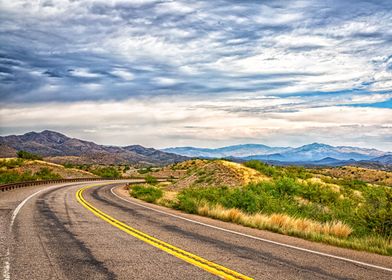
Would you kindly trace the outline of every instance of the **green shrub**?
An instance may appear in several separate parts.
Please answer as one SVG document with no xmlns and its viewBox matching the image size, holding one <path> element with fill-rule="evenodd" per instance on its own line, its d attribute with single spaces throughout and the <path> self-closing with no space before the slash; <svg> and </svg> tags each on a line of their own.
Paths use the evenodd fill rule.
<svg viewBox="0 0 392 280">
<path fill-rule="evenodd" d="M 19 158 L 33 160 L 42 160 L 42 157 L 36 154 L 21 150 L 17 152 L 17 157 Z"/>
<path fill-rule="evenodd" d="M 25 161 L 21 158 L 16 158 L 18 159 L 1 160 L 0 161 L 0 168 L 4 167 L 8 169 L 11 169 L 22 166 L 24 162 Z"/>
<path fill-rule="evenodd" d="M 257 160 L 250 160 L 252 161 L 245 162 L 244 165 L 248 167 L 256 170 L 262 173 L 267 176 L 272 177 L 278 178 L 281 177 L 289 177 L 295 179 L 299 178 L 303 179 L 307 179 L 312 177 L 312 176 L 304 167 L 294 166 L 281 167 L 275 166 L 270 165 Z"/>
<path fill-rule="evenodd" d="M 4 184 L 9 183 L 23 182 L 27 181 L 44 180 L 61 179 L 61 175 L 51 172 L 51 170 L 47 168 L 41 168 L 37 173 L 33 174 L 32 175 L 31 171 L 26 171 L 22 173 L 12 170 L 4 171 L 0 171 L 0 183 Z"/>
<path fill-rule="evenodd" d="M 43 168 L 42 168 L 34 175 L 40 180 L 46 180 L 61 179 L 61 176 L 59 174 L 55 173 L 52 172 L 49 168 L 45 167 Z"/>
<path fill-rule="evenodd" d="M 246 162 L 243 164 L 247 167 L 252 168 L 266 175 L 266 176 L 270 176 L 272 177 L 278 175 L 280 172 L 279 168 L 274 166 L 269 165 L 257 160 L 252 160 L 247 162 Z"/>
<path fill-rule="evenodd" d="M 118 170 L 114 167 L 100 167 L 90 171 L 92 172 L 92 173 L 103 178 L 120 178 L 121 176 L 121 175 Z"/>
<path fill-rule="evenodd" d="M 71 163 L 65 163 L 62 165 L 66 168 L 75 168 L 75 165 Z"/>
<path fill-rule="evenodd" d="M 133 185 L 130 189 L 130 193 L 133 197 L 152 203 L 161 198 L 163 194 L 162 190 L 156 187 L 152 186 Z"/>
<path fill-rule="evenodd" d="M 0 172 L 0 183 L 3 184 L 19 182 L 28 181 L 33 181 L 37 179 L 36 177 L 31 174 L 31 172 L 27 172 L 27 171 L 23 173 L 19 173 L 15 171 L 4 171 Z"/>
<path fill-rule="evenodd" d="M 149 184 L 154 185 L 158 183 L 157 179 L 153 176 L 149 175 L 147 175 L 146 177 L 145 175 L 145 180 L 147 184 Z"/>
<path fill-rule="evenodd" d="M 151 172 L 152 172 L 152 168 L 150 167 L 145 168 L 139 169 L 137 170 L 139 174 L 145 174 Z"/>
<path fill-rule="evenodd" d="M 362 204 L 358 211 L 359 218 L 363 219 L 366 225 L 369 230 L 391 240 L 392 236 L 392 190 L 389 188 L 385 188 L 380 187 L 364 193 L 366 202 Z"/>
<path fill-rule="evenodd" d="M 178 203 L 173 207 L 179 210 L 185 211 L 185 212 L 193 214 L 197 213 L 198 204 L 195 199 L 187 195 L 181 194 L 177 195 Z"/>
</svg>

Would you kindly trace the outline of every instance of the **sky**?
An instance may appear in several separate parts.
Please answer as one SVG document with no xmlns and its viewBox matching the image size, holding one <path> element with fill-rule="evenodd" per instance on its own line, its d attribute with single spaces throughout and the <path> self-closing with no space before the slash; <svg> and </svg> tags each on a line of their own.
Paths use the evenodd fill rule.
<svg viewBox="0 0 392 280">
<path fill-rule="evenodd" d="M 375 148 L 387 151 L 392 151 L 392 0 L 248 1 L 218 0 L 211 1 L 99 0 L 52 0 L 0 0 L 0 135 L 21 134 L 31 131 L 54 130 L 70 136 L 105 144 L 122 145 L 137 144 L 159 148 L 177 146 L 217 147 L 243 143 L 261 143 L 273 146 L 298 146 L 314 142 Z"/>
</svg>

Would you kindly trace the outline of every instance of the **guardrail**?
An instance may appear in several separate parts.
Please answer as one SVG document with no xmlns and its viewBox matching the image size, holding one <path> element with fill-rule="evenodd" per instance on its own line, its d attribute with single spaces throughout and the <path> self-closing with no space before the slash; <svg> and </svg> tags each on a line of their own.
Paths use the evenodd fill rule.
<svg viewBox="0 0 392 280">
<path fill-rule="evenodd" d="M 82 181 L 91 181 L 110 180 L 114 180 L 116 179 L 99 178 L 93 177 L 95 178 L 82 178 L 64 179 L 44 180 L 31 181 L 15 183 L 0 185 L 0 191 L 3 192 L 19 188 L 30 186 L 41 185 L 55 183 L 77 182 Z"/>
<path fill-rule="evenodd" d="M 129 178 L 117 178 L 113 179 L 109 178 L 100 178 L 94 177 L 92 178 L 80 178 L 64 179 L 42 180 L 13 183 L 8 184 L 0 185 L 0 192 L 3 192 L 19 188 L 31 186 L 48 184 L 55 183 L 77 182 L 92 181 L 116 180 L 126 180 L 145 179 L 141 177 Z M 174 179 L 172 178 L 161 177 L 157 177 L 155 178 L 159 181 L 164 181 L 170 179 Z"/>
</svg>

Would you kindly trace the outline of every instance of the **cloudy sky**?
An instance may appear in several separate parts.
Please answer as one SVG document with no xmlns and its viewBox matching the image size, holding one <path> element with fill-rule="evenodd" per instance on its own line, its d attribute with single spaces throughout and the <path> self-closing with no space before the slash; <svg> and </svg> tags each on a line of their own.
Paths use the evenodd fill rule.
<svg viewBox="0 0 392 280">
<path fill-rule="evenodd" d="M 104 144 L 141 144 L 146 146 L 161 147 L 190 145 L 212 147 L 242 143 L 262 143 L 270 145 L 298 146 L 306 143 L 319 142 L 335 145 L 352 145 L 392 151 L 392 0 L 251 1 L 218 0 L 210 1 L 100 0 L 40 0 L 0 0 L 0 134 L 4 135 L 51 129 L 76 137 Z"/>
</svg>

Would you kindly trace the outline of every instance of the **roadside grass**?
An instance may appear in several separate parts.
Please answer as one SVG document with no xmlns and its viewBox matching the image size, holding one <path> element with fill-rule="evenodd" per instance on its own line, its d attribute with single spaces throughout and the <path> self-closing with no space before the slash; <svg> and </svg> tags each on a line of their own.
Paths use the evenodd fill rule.
<svg viewBox="0 0 392 280">
<path fill-rule="evenodd" d="M 385 186 L 369 184 L 359 180 L 333 179 L 313 177 L 308 170 L 301 168 L 274 167 L 262 163 L 252 162 L 247 165 L 273 178 L 259 182 L 237 187 L 207 186 L 194 186 L 185 188 L 177 192 L 166 193 L 154 186 L 143 186 L 146 192 L 160 192 L 156 197 L 150 198 L 151 194 L 146 195 L 141 199 L 194 214 L 201 215 L 254 228 L 262 229 L 337 246 L 392 256 L 392 188 Z M 137 197 L 133 190 L 130 195 Z"/>
<path fill-rule="evenodd" d="M 114 167 L 101 167 L 97 168 L 90 170 L 90 172 L 100 177 L 105 178 L 121 178 L 121 175 L 119 171 Z"/>
<path fill-rule="evenodd" d="M 322 223 L 307 219 L 301 218 L 296 218 L 283 214 L 277 214 L 267 215 L 260 213 L 252 214 L 248 214 L 236 208 L 227 209 L 220 205 L 211 206 L 207 204 L 203 204 L 197 208 L 197 214 L 224 221 L 236 223 L 245 226 L 263 230 L 267 230 L 283 234 L 302 238 L 314 241 L 321 242 L 336 246 L 365 251 L 386 255 L 392 255 L 392 244 L 383 238 L 374 236 L 364 238 L 350 237 L 352 230 L 349 226 L 339 221 Z"/>
<path fill-rule="evenodd" d="M 144 185 L 133 185 L 129 187 L 129 192 L 131 196 L 145 201 L 148 202 L 153 203 L 155 202 L 163 196 L 163 191 L 159 188 L 154 186 Z"/>
<path fill-rule="evenodd" d="M 229 208 L 225 207 L 220 204 L 211 204 L 206 199 L 196 200 L 189 196 L 185 196 L 180 192 L 164 192 L 156 186 L 142 185 L 139 185 L 130 187 L 130 195 L 145 201 L 199 215 L 263 230 L 268 230 L 274 232 L 341 247 L 364 251 L 385 255 L 392 255 L 392 244 L 391 240 L 375 234 L 360 236 L 354 234 L 354 228 L 344 222 L 337 220 L 322 222 L 316 220 L 280 213 L 267 214 L 260 212 L 251 213 L 235 208 Z"/>
<path fill-rule="evenodd" d="M 343 238 L 347 238 L 352 233 L 352 229 L 348 226 L 339 221 L 322 223 L 313 221 L 305 218 L 295 218 L 285 214 L 278 214 L 266 215 L 261 213 L 249 214 L 235 208 L 228 209 L 220 205 L 211 206 L 207 204 L 205 204 L 198 207 L 197 213 L 201 215 L 219 219 L 225 221 L 233 222 L 247 226 L 262 229 L 266 229 L 287 234 L 289 232 L 290 232 L 296 235 L 307 236 L 315 234 L 319 234 L 333 236 Z"/>
<path fill-rule="evenodd" d="M 391 235 L 392 231 L 392 190 L 387 187 L 366 185 L 357 190 L 344 186 L 334 187 L 327 184 L 313 182 L 309 180 L 296 180 L 286 177 L 281 177 L 269 182 L 262 182 L 237 188 L 217 187 L 200 188 L 196 187 L 182 190 L 178 195 L 178 203 L 173 207 L 187 212 L 238 223 L 243 225 L 272 231 L 330 244 L 389 255 L 392 255 Z"/>
<path fill-rule="evenodd" d="M 154 176 L 150 175 L 146 175 L 145 178 L 146 183 L 151 185 L 155 185 L 159 182 L 158 181 Z"/>
<path fill-rule="evenodd" d="M 0 160 L 0 168 L 1 170 L 6 169 L 11 169 L 22 166 L 24 164 L 25 160 L 21 158 L 11 158 L 9 159 L 4 159 Z"/>
<path fill-rule="evenodd" d="M 12 170 L 5 170 L 1 169 L 0 172 L 0 183 L 3 184 L 20 182 L 29 181 L 44 180 L 59 179 L 63 178 L 59 175 L 60 174 L 54 173 L 48 168 L 41 168 L 38 172 L 34 173 L 34 174 L 30 171 L 19 172 L 11 169 Z"/>
</svg>

